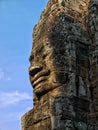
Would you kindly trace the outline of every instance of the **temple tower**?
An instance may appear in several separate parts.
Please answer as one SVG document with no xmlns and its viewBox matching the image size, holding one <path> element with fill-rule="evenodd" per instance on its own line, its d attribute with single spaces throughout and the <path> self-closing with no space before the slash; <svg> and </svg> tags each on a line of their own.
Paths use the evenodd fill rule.
<svg viewBox="0 0 98 130">
<path fill-rule="evenodd" d="M 22 117 L 22 130 L 98 130 L 97 123 L 97 116 L 96 116 L 98 108 L 97 107 L 97 65 L 98 61 L 97 56 L 97 41 L 98 43 L 97 36 L 97 19 L 95 22 L 96 15 L 94 11 L 98 9 L 96 0 L 93 0 L 89 2 L 89 0 L 50 0 L 47 5 L 45 9 L 42 13 L 40 19 L 38 23 L 34 28 L 33 37 L 33 46 L 30 57 L 30 65 L 29 69 L 30 81 L 33 88 L 34 96 L 34 107 Z M 92 77 L 96 75 L 96 78 Z"/>
</svg>

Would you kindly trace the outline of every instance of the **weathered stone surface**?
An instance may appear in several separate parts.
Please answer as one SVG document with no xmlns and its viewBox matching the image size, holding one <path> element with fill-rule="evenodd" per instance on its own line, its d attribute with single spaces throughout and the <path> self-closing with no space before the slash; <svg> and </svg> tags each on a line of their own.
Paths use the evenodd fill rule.
<svg viewBox="0 0 98 130">
<path fill-rule="evenodd" d="M 30 65 L 29 69 L 30 81 L 33 88 L 34 94 L 34 108 L 25 114 L 22 118 L 22 130 L 98 130 L 98 24 L 98 0 L 50 0 L 47 5 L 46 9 L 42 13 L 39 21 L 37 25 L 35 26 L 33 34 L 33 46 L 30 57 Z"/>
</svg>

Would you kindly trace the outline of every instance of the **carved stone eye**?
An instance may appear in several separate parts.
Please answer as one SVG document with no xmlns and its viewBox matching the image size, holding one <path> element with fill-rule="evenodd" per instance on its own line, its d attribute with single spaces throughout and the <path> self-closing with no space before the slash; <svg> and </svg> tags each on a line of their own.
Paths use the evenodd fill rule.
<svg viewBox="0 0 98 130">
<path fill-rule="evenodd" d="M 35 55 L 31 54 L 29 59 L 30 63 L 33 59 L 34 61 L 34 56 Z"/>
<path fill-rule="evenodd" d="M 44 60 L 46 58 L 47 54 L 43 54 L 42 58 L 43 57 Z"/>
</svg>

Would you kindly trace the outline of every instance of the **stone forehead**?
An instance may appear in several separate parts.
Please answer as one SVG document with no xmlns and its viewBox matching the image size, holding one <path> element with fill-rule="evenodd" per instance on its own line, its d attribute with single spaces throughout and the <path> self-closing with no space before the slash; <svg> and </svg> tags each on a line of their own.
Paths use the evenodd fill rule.
<svg viewBox="0 0 98 130">
<path fill-rule="evenodd" d="M 65 3 L 66 8 L 68 3 L 69 5 L 70 3 L 70 9 L 72 7 L 76 9 L 74 10 L 78 10 L 78 11 L 82 9 L 79 9 L 79 6 L 83 6 L 82 7 L 84 10 L 86 6 L 87 7 L 88 4 L 90 0 L 53 0 L 55 1 L 51 0 L 48 2 L 52 5 L 56 4 L 57 2 L 59 5 L 63 5 Z M 95 1 L 97 0 L 93 0 Z M 69 7 L 69 6 L 68 5 L 68 7 Z M 84 7 L 84 8 L 83 8 L 83 7 Z"/>
<path fill-rule="evenodd" d="M 50 0 L 47 5 L 45 9 L 42 13 L 39 21 L 37 25 L 35 26 L 33 35 L 34 41 L 37 37 L 37 40 L 39 36 L 40 38 L 40 34 L 44 34 L 43 35 L 45 34 L 42 32 L 46 32 L 49 33 L 47 32 L 51 30 L 48 29 L 51 29 L 51 24 L 52 26 L 55 20 L 55 18 L 56 18 L 63 13 L 70 16 L 74 19 L 77 20 L 84 25 L 85 21 L 85 18 L 88 12 L 88 8 L 89 0 Z"/>
<path fill-rule="evenodd" d="M 65 11 L 63 12 L 67 12 L 68 9 L 69 13 L 71 11 L 76 11 L 77 14 L 77 12 L 80 13 L 87 14 L 88 6 L 90 0 L 50 0 L 47 5 L 47 6 L 43 12 L 42 15 L 43 17 L 44 12 L 48 13 L 47 10 L 49 11 L 50 9 L 51 11 L 56 9 L 56 8 L 60 9 L 60 12 Z"/>
</svg>

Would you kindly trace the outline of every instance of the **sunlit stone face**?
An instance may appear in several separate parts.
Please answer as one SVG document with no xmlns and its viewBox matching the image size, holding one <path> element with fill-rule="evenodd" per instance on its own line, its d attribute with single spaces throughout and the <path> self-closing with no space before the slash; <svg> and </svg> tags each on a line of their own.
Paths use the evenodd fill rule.
<svg viewBox="0 0 98 130">
<path fill-rule="evenodd" d="M 53 46 L 50 42 L 49 40 L 43 41 L 43 40 L 33 45 L 33 48 L 31 53 L 30 60 L 31 65 L 29 69 L 30 81 L 34 89 L 35 94 L 39 96 L 44 94 L 53 89 L 60 86 L 60 85 L 65 83 L 66 77 L 66 73 L 64 72 L 64 68 L 63 64 L 60 63 L 62 59 L 62 56 L 63 52 L 60 54 L 58 48 L 56 48 L 55 47 L 55 45 Z M 56 54 L 55 51 L 57 49 L 58 51 Z"/>
<path fill-rule="evenodd" d="M 49 25 L 51 26 L 51 29 L 48 33 L 48 27 L 46 26 L 44 34 L 43 33 L 43 32 L 39 34 L 36 33 L 36 38 L 34 37 L 33 49 L 32 50 L 30 58 L 30 65 L 31 63 L 29 70 L 30 77 L 30 81 L 34 89 L 35 94 L 39 96 L 42 95 L 43 95 L 53 89 L 62 85 L 66 84 L 67 81 L 68 83 L 68 73 L 70 70 L 70 60 L 69 55 L 70 51 L 69 49 L 71 45 L 71 42 L 74 46 L 74 38 L 73 34 L 75 33 L 75 29 L 76 29 L 73 25 L 73 19 L 63 14 L 61 14 L 55 21 L 53 25 Z M 69 35 L 70 33 L 70 37 Z"/>
</svg>

